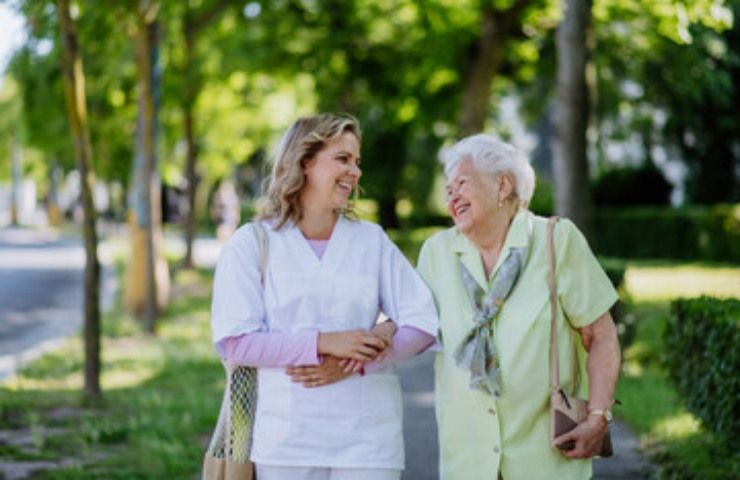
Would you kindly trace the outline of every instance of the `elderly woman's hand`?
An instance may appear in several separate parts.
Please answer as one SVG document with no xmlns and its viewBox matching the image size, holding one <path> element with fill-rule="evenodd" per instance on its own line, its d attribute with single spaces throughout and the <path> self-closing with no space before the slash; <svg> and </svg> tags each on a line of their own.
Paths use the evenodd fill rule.
<svg viewBox="0 0 740 480">
<path fill-rule="evenodd" d="M 571 458 L 590 458 L 598 454 L 600 450 L 603 437 L 607 430 L 607 422 L 603 417 L 591 415 L 574 429 L 569 432 L 558 437 L 553 442 L 555 446 L 562 445 L 572 441 L 574 448 L 567 450 L 561 449 L 561 453 L 566 457 Z"/>
<path fill-rule="evenodd" d="M 384 340 L 387 344 L 386 348 L 379 353 L 375 360 L 380 361 L 384 359 L 389 354 L 393 344 L 393 338 L 398 328 L 392 320 L 387 320 L 375 325 L 370 331 Z"/>
<path fill-rule="evenodd" d="M 352 331 L 328 332 L 323 332 L 319 333 L 317 345 L 318 352 L 323 355 L 330 355 L 341 358 L 347 358 L 364 362 L 373 360 L 388 347 L 388 343 L 385 339 L 374 333 L 364 330 L 350 330 Z"/>
<path fill-rule="evenodd" d="M 324 356 L 321 364 L 314 366 L 306 366 L 290 367 L 286 368 L 286 372 L 294 383 L 302 383 L 304 387 L 311 388 L 327 385 L 342 380 L 352 374 L 345 371 L 339 358 L 332 356 Z"/>
</svg>

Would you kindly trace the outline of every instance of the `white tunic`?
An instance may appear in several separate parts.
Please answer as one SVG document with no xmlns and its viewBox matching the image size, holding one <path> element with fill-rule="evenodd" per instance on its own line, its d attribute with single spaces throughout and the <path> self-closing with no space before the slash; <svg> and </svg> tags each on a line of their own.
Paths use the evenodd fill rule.
<svg viewBox="0 0 740 480">
<path fill-rule="evenodd" d="M 240 227 L 224 248 L 215 273 L 212 312 L 213 340 L 258 331 L 280 332 L 333 331 L 372 328 L 380 311 L 393 319 L 398 326 L 409 325 L 435 336 L 437 332 L 437 314 L 430 292 L 400 251 L 377 225 L 362 221 L 352 221 L 340 216 L 321 261 L 315 254 L 298 228 L 291 223 L 276 232 L 268 224 L 269 254 L 264 291 L 260 285 L 259 254 L 256 240 L 251 228 Z M 330 385 L 309 389 L 292 382 L 281 367 L 259 369 L 258 401 L 251 458 L 254 462 L 267 465 L 336 467 L 341 468 L 403 468 L 402 401 L 399 380 L 393 367 L 366 376 L 354 375 Z"/>
</svg>

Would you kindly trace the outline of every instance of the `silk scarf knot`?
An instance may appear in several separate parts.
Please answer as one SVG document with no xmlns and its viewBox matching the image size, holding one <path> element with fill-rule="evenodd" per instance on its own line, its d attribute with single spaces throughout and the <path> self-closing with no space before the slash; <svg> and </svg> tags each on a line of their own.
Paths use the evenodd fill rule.
<svg viewBox="0 0 740 480">
<path fill-rule="evenodd" d="M 505 301 L 515 286 L 527 260 L 532 229 L 531 218 L 528 217 L 528 234 L 526 246 L 510 248 L 508 256 L 502 263 L 488 291 L 484 292 L 464 264 L 460 262 L 461 279 L 473 307 L 474 314 L 473 321 L 474 325 L 454 352 L 454 357 L 458 366 L 471 371 L 470 387 L 481 391 L 496 398 L 501 397 L 501 375 L 493 335 L 493 323 Z"/>
</svg>

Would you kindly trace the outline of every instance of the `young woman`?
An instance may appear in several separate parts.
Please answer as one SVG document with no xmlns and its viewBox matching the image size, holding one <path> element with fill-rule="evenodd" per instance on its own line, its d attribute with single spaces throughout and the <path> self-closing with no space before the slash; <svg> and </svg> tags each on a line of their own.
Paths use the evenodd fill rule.
<svg viewBox="0 0 740 480">
<path fill-rule="evenodd" d="M 403 256 L 378 225 L 353 219 L 350 200 L 360 178 L 360 129 L 353 117 L 325 114 L 297 119 L 279 144 L 267 193 L 263 199 L 258 220 L 268 233 L 269 254 L 262 287 L 259 246 L 251 228 L 241 227 L 225 246 L 215 272 L 212 313 L 213 339 L 221 357 L 233 363 L 258 367 L 258 399 L 251 456 L 259 479 L 397 480 L 404 465 L 400 386 L 396 375 L 389 363 L 422 351 L 432 343 L 437 330 L 437 315 L 430 292 Z M 380 312 L 394 321 L 375 325 Z"/>
</svg>

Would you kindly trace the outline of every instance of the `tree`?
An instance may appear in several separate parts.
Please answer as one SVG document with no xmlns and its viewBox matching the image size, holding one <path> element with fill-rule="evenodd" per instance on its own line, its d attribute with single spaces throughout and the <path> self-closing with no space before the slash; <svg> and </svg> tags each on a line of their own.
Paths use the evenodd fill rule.
<svg viewBox="0 0 740 480">
<path fill-rule="evenodd" d="M 180 106 L 183 118 L 183 135 L 186 146 L 186 158 L 185 177 L 187 181 L 187 200 L 188 208 L 184 221 L 186 250 L 183 260 L 183 267 L 192 268 L 193 243 L 195 234 L 196 192 L 198 181 L 197 169 L 199 148 L 196 138 L 195 106 L 203 86 L 202 73 L 198 56 L 198 44 L 203 30 L 217 18 L 232 2 L 225 0 L 202 3 L 197 8 L 193 8 L 188 1 L 183 3 L 182 7 L 180 32 L 184 48 L 182 62 L 177 68 L 182 75 L 182 86 Z"/>
<path fill-rule="evenodd" d="M 553 173 L 555 185 L 555 211 L 558 215 L 567 216 L 588 235 L 590 228 L 591 202 L 589 184 L 586 131 L 588 124 L 589 100 L 586 79 L 586 66 L 588 59 L 588 50 L 586 38 L 591 16 L 591 0 L 566 0 L 564 18 L 557 30 L 556 38 L 558 70 L 555 115 L 555 135 Z"/>
<path fill-rule="evenodd" d="M 92 154 L 87 119 L 83 63 L 81 58 L 75 24 L 71 17 L 68 0 L 58 0 L 57 8 L 62 44 L 62 70 L 67 110 L 81 182 L 82 202 L 84 214 L 83 227 L 86 259 L 84 277 L 84 303 L 85 307 L 84 330 L 85 356 L 84 395 L 86 401 L 95 402 L 101 398 L 100 379 L 100 322 L 99 289 L 100 267 L 97 255 L 96 215 L 93 198 L 94 173 L 92 167 Z"/>
<path fill-rule="evenodd" d="M 738 161 L 737 150 L 731 139 L 740 138 L 740 123 L 736 114 L 739 102 L 736 71 L 740 54 L 737 47 L 739 3 L 735 0 L 672 0 L 668 2 L 652 2 L 645 0 L 602 0 L 594 5 L 594 34 L 596 47 L 593 52 L 595 98 L 592 111 L 597 133 L 597 146 L 610 143 L 641 144 L 631 155 L 615 157 L 599 147 L 595 149 L 596 164 L 603 169 L 612 169 L 618 163 L 664 168 L 668 163 L 683 164 L 688 174 L 684 181 L 687 202 L 708 203 L 738 199 L 736 165 Z"/>
<path fill-rule="evenodd" d="M 645 97 L 659 109 L 671 112 L 664 124 L 648 123 L 652 134 L 662 133 L 665 142 L 676 145 L 681 158 L 688 168 L 686 180 L 686 194 L 690 203 L 709 204 L 724 202 L 737 202 L 740 198 L 740 112 L 740 1 L 729 1 L 727 14 L 735 18 L 730 29 L 720 22 L 713 22 L 709 16 L 703 21 L 695 21 L 687 28 L 685 44 L 666 39 L 656 45 L 656 52 L 644 63 L 644 76 L 653 80 L 646 86 Z M 671 65 L 671 70 L 665 71 L 665 64 Z"/>
<path fill-rule="evenodd" d="M 169 293 L 169 277 L 168 268 L 162 252 L 162 242 L 160 196 L 159 182 L 156 168 L 157 128 L 157 91 L 159 83 L 159 73 L 157 69 L 158 47 L 158 15 L 159 3 L 155 1 L 138 0 L 136 10 L 135 56 L 137 75 L 138 105 L 133 192 L 134 207 L 129 222 L 131 233 L 131 261 L 127 275 L 125 302 L 128 309 L 143 318 L 146 329 L 151 333 L 155 332 L 157 313 L 165 307 Z"/>
<path fill-rule="evenodd" d="M 462 93 L 458 136 L 463 137 L 483 131 L 486 119 L 489 115 L 492 84 L 494 78 L 500 71 L 505 58 L 505 53 L 513 39 L 522 36 L 523 16 L 527 8 L 538 2 L 531 0 L 515 0 L 507 2 L 495 2 L 491 4 L 484 2 L 480 11 L 480 31 L 476 37 L 472 39 L 466 49 L 462 75 Z"/>
</svg>

